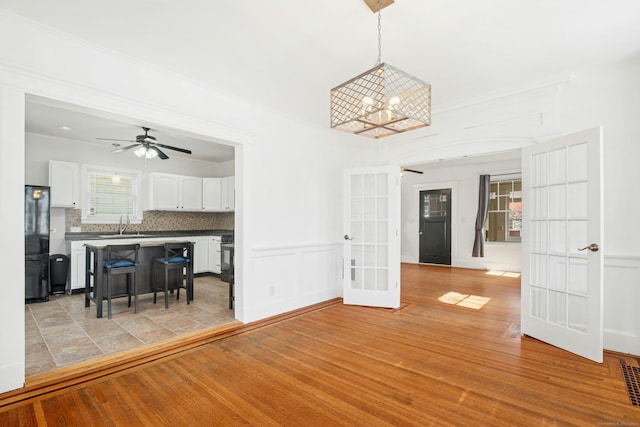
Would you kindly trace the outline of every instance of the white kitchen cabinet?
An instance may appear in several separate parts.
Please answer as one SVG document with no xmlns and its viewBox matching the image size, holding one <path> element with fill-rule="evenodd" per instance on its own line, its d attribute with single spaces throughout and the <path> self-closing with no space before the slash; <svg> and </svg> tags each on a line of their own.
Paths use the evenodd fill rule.
<svg viewBox="0 0 640 427">
<path fill-rule="evenodd" d="M 79 208 L 78 198 L 79 176 L 79 165 L 76 163 L 50 160 L 49 163 L 49 185 L 51 189 L 50 196 L 50 201 L 51 207 L 64 207 Z"/>
<path fill-rule="evenodd" d="M 194 249 L 194 273 L 203 273 L 209 271 L 209 255 L 208 236 L 196 236 L 189 239 L 195 242 Z"/>
<path fill-rule="evenodd" d="M 233 211 L 235 208 L 235 177 L 233 176 L 221 178 L 221 206 L 222 210 L 227 211 Z"/>
<path fill-rule="evenodd" d="M 155 210 L 178 210 L 180 205 L 179 191 L 180 183 L 180 176 L 176 175 L 156 173 L 152 173 L 150 177 L 151 182 L 150 209 Z"/>
<path fill-rule="evenodd" d="M 84 289 L 86 277 L 86 252 L 84 246 L 72 245 L 75 249 L 71 250 L 70 263 L 70 288 L 73 292 L 74 289 Z"/>
<path fill-rule="evenodd" d="M 213 273 L 220 274 L 221 272 L 221 236 L 208 236 L 208 242 L 209 262 L 208 271 Z"/>
<path fill-rule="evenodd" d="M 211 211 L 218 211 L 222 210 L 221 195 L 221 178 L 203 178 L 203 206 L 204 210 Z"/>
<path fill-rule="evenodd" d="M 179 195 L 180 203 L 180 210 L 197 211 L 202 210 L 203 206 L 203 190 L 202 192 L 203 179 L 199 177 L 182 176 L 180 179 Z"/>
<path fill-rule="evenodd" d="M 203 207 L 202 203 L 203 199 L 202 178 L 196 177 L 178 175 L 159 173 L 152 173 L 150 177 L 151 184 L 149 210 L 173 210 L 196 211 L 202 211 Z"/>
</svg>

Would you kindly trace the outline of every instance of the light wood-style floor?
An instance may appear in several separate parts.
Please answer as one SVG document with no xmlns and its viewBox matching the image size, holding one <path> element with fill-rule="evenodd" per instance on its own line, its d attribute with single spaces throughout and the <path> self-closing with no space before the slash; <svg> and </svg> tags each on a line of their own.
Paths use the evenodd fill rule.
<svg viewBox="0 0 640 427">
<path fill-rule="evenodd" d="M 200 426 L 209 425 L 302 426 L 426 426 L 558 426 L 637 425 L 640 420 L 640 408 L 630 405 L 619 361 L 638 367 L 636 357 L 607 353 L 603 365 L 591 362 L 531 338 L 521 337 L 519 330 L 519 279 L 491 276 L 482 271 L 430 266 L 403 265 L 403 308 L 397 311 L 344 305 L 337 301 L 294 316 L 225 332 L 218 339 L 160 359 L 147 361 L 110 373 L 92 375 L 72 386 L 22 399 L 0 399 L 0 426 L 104 426 Z"/>
</svg>

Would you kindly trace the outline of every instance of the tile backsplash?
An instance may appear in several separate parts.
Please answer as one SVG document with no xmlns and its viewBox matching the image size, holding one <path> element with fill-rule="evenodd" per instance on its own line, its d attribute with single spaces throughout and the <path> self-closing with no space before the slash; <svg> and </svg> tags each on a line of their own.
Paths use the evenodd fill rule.
<svg viewBox="0 0 640 427">
<path fill-rule="evenodd" d="M 145 211 L 143 220 L 141 224 L 130 224 L 126 230 L 132 232 L 153 231 L 201 230 L 234 230 L 234 213 L 186 212 L 154 211 Z M 65 231 L 70 232 L 72 227 L 81 227 L 81 232 L 112 232 L 118 230 L 118 224 L 81 224 L 81 210 L 77 209 L 65 209 Z"/>
</svg>

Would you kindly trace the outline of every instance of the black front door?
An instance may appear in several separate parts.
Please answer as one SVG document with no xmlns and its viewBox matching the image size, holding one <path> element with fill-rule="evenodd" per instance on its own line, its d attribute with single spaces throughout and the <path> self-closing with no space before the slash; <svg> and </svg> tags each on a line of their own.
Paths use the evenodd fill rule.
<svg viewBox="0 0 640 427">
<path fill-rule="evenodd" d="M 429 190 L 420 192 L 420 240 L 419 262 L 436 264 L 451 265 L 451 189 L 443 189 L 439 190 Z"/>
</svg>

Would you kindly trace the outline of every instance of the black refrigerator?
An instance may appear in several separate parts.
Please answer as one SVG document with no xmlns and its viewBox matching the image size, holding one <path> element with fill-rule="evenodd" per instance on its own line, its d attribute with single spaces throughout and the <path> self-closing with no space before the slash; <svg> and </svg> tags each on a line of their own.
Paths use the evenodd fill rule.
<svg viewBox="0 0 640 427">
<path fill-rule="evenodd" d="M 25 190 L 25 209 L 24 213 L 25 223 L 24 229 L 25 233 L 25 302 L 28 303 L 48 301 L 49 290 L 48 285 L 49 245 L 50 219 L 50 188 L 45 186 L 34 186 L 26 185 Z"/>
</svg>

